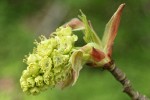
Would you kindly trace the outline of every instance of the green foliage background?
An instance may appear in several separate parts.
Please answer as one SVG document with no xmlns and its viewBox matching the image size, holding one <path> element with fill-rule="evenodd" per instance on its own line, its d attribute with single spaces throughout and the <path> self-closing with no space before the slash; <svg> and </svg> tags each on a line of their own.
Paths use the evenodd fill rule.
<svg viewBox="0 0 150 100">
<path fill-rule="evenodd" d="M 32 26 L 28 19 L 33 18 L 40 10 L 44 8 L 48 2 L 52 7 L 53 2 L 57 2 L 63 5 L 68 9 L 69 9 L 66 15 L 61 22 L 60 25 L 64 23 L 70 19 L 77 16 L 79 14 L 79 8 L 83 11 L 91 21 L 97 33 L 101 36 L 104 30 L 105 25 L 121 3 L 127 3 L 123 13 L 117 37 L 115 41 L 114 48 L 113 57 L 116 63 L 126 74 L 131 80 L 133 87 L 143 93 L 150 97 L 150 67 L 150 33 L 149 29 L 150 25 L 150 0 L 56 0 L 6 0 L 0 0 L 0 100 L 63 100 L 131 100 L 128 96 L 122 92 L 122 86 L 106 71 L 101 70 L 103 69 L 93 68 L 87 66 L 81 71 L 79 79 L 75 86 L 66 89 L 62 91 L 58 89 L 49 90 L 37 96 L 29 96 L 23 93 L 20 88 L 19 81 L 22 71 L 27 67 L 22 61 L 25 55 L 32 51 L 34 41 L 38 36 Z M 77 43 L 80 44 L 80 42 Z"/>
</svg>

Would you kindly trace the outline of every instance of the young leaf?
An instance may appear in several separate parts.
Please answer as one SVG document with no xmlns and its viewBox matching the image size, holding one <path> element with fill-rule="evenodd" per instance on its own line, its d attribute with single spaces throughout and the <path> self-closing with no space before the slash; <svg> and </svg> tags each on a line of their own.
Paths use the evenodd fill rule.
<svg viewBox="0 0 150 100">
<path fill-rule="evenodd" d="M 94 31 L 91 25 L 91 24 L 87 19 L 85 15 L 81 12 L 81 16 L 78 17 L 82 20 L 82 21 L 84 24 L 85 28 L 84 32 L 85 36 L 84 37 L 85 42 L 89 43 L 92 42 L 97 43 L 100 47 L 101 45 L 101 41 L 98 36 Z"/>
<path fill-rule="evenodd" d="M 104 48 L 104 52 L 108 54 L 108 56 L 111 56 L 113 42 L 116 36 L 118 29 L 120 21 L 120 16 L 121 18 L 122 11 L 125 5 L 126 4 L 121 4 L 117 10 L 111 18 L 107 24 L 105 28 L 104 35 L 102 39 L 102 41 Z"/>
</svg>

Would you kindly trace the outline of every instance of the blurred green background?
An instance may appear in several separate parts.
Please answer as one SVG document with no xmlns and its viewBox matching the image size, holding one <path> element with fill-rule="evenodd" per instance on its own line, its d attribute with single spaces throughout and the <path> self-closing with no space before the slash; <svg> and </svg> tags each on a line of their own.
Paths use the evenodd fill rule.
<svg viewBox="0 0 150 100">
<path fill-rule="evenodd" d="M 113 50 L 113 58 L 118 66 L 124 71 L 131 81 L 134 88 L 138 90 L 142 93 L 150 97 L 150 32 L 150 0 L 0 0 L 0 100 L 131 100 L 128 96 L 122 92 L 122 88 L 120 84 L 112 77 L 110 73 L 101 69 L 85 66 L 83 70 L 81 71 L 80 76 L 75 86 L 68 88 L 64 90 L 55 89 L 46 91 L 36 96 L 30 96 L 23 93 L 20 87 L 19 81 L 22 71 L 27 67 L 22 61 L 25 55 L 32 51 L 33 45 L 34 40 L 38 38 L 38 36 L 42 34 L 47 36 L 58 27 L 72 18 L 76 17 L 80 14 L 78 9 L 82 9 L 82 10 L 92 22 L 95 30 L 101 37 L 104 30 L 105 25 L 121 3 L 127 3 L 123 13 L 118 33 Z M 80 42 L 77 43 L 80 44 Z"/>
</svg>

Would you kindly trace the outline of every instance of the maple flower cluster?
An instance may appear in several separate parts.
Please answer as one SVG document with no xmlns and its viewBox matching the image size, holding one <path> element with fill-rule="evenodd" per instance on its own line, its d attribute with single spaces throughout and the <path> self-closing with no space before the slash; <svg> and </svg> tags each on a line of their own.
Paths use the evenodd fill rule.
<svg viewBox="0 0 150 100">
<path fill-rule="evenodd" d="M 72 69 L 71 68 L 71 64 L 69 61 L 71 54 L 73 51 L 75 41 L 77 41 L 77 36 L 72 34 L 72 30 L 71 27 L 67 26 L 69 27 L 63 28 L 61 27 L 56 30 L 56 32 L 53 32 L 50 36 L 50 38 L 47 38 L 43 36 L 42 35 L 40 43 L 36 42 L 36 48 L 34 48 L 33 52 L 26 57 L 26 64 L 28 65 L 27 69 L 23 71 L 20 81 L 21 87 L 22 88 L 24 92 L 26 92 L 30 94 L 36 94 L 50 87 L 52 88 L 59 84 L 63 84 L 64 81 L 68 78 L 72 77 L 72 72 L 71 74 Z"/>
</svg>

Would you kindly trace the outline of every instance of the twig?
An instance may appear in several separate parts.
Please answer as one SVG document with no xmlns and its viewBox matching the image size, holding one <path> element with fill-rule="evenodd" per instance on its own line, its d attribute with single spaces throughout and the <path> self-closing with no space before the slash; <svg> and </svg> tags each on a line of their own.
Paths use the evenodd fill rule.
<svg viewBox="0 0 150 100">
<path fill-rule="evenodd" d="M 130 81 L 126 76 L 124 72 L 121 71 L 123 70 L 121 70 L 117 67 L 116 67 L 115 63 L 111 62 L 107 64 L 104 66 L 104 69 L 108 70 L 114 77 L 117 81 L 121 83 L 123 87 L 123 92 L 127 94 L 132 100 L 150 100 L 149 98 L 135 90 L 133 88 L 130 82 Z"/>
</svg>

